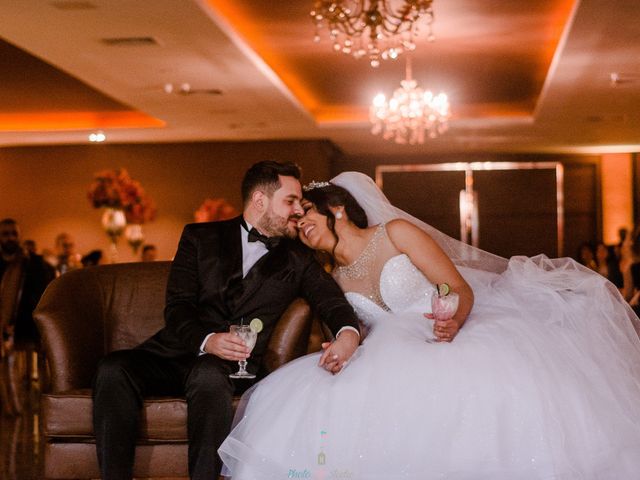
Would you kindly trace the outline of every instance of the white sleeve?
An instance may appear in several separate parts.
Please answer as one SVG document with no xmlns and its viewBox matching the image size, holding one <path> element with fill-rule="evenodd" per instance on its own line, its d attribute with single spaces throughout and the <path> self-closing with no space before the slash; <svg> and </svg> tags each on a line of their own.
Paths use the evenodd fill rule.
<svg viewBox="0 0 640 480">
<path fill-rule="evenodd" d="M 208 353 L 204 350 L 205 348 L 205 346 L 209 338 L 213 335 L 215 335 L 215 332 L 208 334 L 204 339 L 200 347 L 200 350 L 199 355 L 202 355 Z"/>
</svg>

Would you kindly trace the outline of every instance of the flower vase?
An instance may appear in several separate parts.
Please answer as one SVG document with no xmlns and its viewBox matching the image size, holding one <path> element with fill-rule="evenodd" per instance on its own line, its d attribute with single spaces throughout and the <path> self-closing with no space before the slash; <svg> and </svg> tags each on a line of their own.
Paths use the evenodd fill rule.
<svg viewBox="0 0 640 480">
<path fill-rule="evenodd" d="M 125 229 L 124 235 L 132 249 L 135 255 L 137 254 L 140 247 L 143 243 L 145 239 L 141 224 L 128 224 Z"/>
<path fill-rule="evenodd" d="M 111 263 L 116 263 L 118 254 L 117 249 L 117 243 L 118 239 L 125 229 L 126 223 L 126 218 L 123 210 L 114 208 L 106 208 L 102 216 L 101 222 L 104 229 L 111 241 L 110 254 Z"/>
</svg>

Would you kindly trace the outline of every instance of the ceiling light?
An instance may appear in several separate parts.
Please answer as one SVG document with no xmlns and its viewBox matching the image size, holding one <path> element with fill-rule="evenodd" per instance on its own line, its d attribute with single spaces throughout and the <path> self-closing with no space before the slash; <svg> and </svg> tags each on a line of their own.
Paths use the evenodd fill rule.
<svg viewBox="0 0 640 480">
<path fill-rule="evenodd" d="M 168 94 L 190 95 L 197 94 L 220 95 L 223 93 L 220 89 L 215 88 L 201 89 L 197 89 L 193 88 L 190 84 L 185 82 L 177 85 L 170 83 L 165 83 L 163 86 L 163 91 Z"/>
<path fill-rule="evenodd" d="M 428 40 L 433 40 L 432 24 L 433 20 L 432 0 L 315 0 L 313 9 L 310 14 L 316 26 L 315 42 L 321 41 L 319 33 L 322 28 L 327 27 L 335 51 L 351 55 L 357 58 L 368 56 L 371 66 L 378 67 L 381 60 L 394 59 L 404 52 L 414 50 L 416 46 L 413 39 L 417 36 L 419 22 L 424 19 L 428 27 Z"/>
<path fill-rule="evenodd" d="M 102 131 L 99 131 L 89 134 L 88 138 L 90 142 L 96 143 L 100 143 L 105 141 L 106 140 L 106 136 Z"/>
<path fill-rule="evenodd" d="M 375 135 L 382 133 L 382 137 L 386 140 L 392 139 L 398 144 L 421 144 L 425 142 L 425 137 L 434 138 L 448 130 L 448 120 L 450 116 L 450 106 L 446 94 L 442 93 L 435 95 L 429 90 L 425 91 L 418 87 L 416 81 L 412 79 L 410 57 L 407 57 L 406 75 L 405 80 L 401 81 L 401 87 L 395 90 L 392 96 L 388 101 L 383 93 L 376 95 L 370 108 L 370 120 L 373 125 L 371 132 Z"/>
</svg>

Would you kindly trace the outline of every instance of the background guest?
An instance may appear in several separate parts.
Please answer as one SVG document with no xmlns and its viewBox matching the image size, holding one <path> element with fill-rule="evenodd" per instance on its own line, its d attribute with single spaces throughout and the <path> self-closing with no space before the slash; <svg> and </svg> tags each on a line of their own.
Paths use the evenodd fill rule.
<svg viewBox="0 0 640 480">
<path fill-rule="evenodd" d="M 35 255 L 37 254 L 37 246 L 35 241 L 30 239 L 28 239 L 23 241 L 23 248 L 25 252 L 28 256 Z"/>
<path fill-rule="evenodd" d="M 597 270 L 597 265 L 595 259 L 595 250 L 591 242 L 583 242 L 579 247 L 577 257 L 577 261 L 581 264 L 593 270 Z"/>
<path fill-rule="evenodd" d="M 81 255 L 75 252 L 75 243 L 72 236 L 63 232 L 58 235 L 55 240 L 55 246 L 57 259 L 56 268 L 58 274 L 63 274 L 70 270 L 82 267 L 81 259 Z"/>
<path fill-rule="evenodd" d="M 629 235 L 629 229 L 625 227 L 622 227 L 618 229 L 618 235 L 619 239 L 618 243 L 614 246 L 614 249 L 616 257 L 620 260 L 622 255 L 622 247 Z"/>
<path fill-rule="evenodd" d="M 93 250 L 81 258 L 81 262 L 83 267 L 95 266 L 99 265 L 103 263 L 103 254 L 102 250 Z"/>
<path fill-rule="evenodd" d="M 614 247 L 605 245 L 603 242 L 598 242 L 596 249 L 596 253 L 595 257 L 597 266 L 597 271 L 621 290 L 623 287 L 623 278 L 621 270 L 620 271 L 619 261 L 615 253 Z"/>
<path fill-rule="evenodd" d="M 0 359 L 15 359 L 16 352 L 24 352 L 26 359 L 26 371 L 18 371 L 14 370 L 19 362 L 8 361 L 0 374 L 0 402 L 5 413 L 18 414 L 22 409 L 20 392 L 22 380 L 38 379 L 38 357 L 35 353 L 40 352 L 40 336 L 32 317 L 33 311 L 47 285 L 55 276 L 55 270 L 44 261 L 42 257 L 36 254 L 26 255 L 20 244 L 20 232 L 17 222 L 9 217 L 0 221 Z"/>
<path fill-rule="evenodd" d="M 157 256 L 158 254 L 156 246 L 152 244 L 145 244 L 142 250 L 141 257 L 141 262 L 152 262 L 157 260 Z"/>
<path fill-rule="evenodd" d="M 624 297 L 632 307 L 636 313 L 640 313 L 640 230 L 637 226 L 631 235 L 626 237 L 621 247 L 620 267 L 623 277 L 623 288 L 622 292 Z"/>
</svg>

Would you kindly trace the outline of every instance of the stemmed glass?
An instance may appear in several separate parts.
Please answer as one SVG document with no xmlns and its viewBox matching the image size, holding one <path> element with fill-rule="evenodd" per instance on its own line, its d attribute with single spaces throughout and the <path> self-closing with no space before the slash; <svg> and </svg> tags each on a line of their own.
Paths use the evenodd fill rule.
<svg viewBox="0 0 640 480">
<path fill-rule="evenodd" d="M 257 338 L 257 332 L 248 325 L 230 325 L 230 332 L 240 337 L 248 348 L 250 352 L 254 348 Z M 239 367 L 238 371 L 229 375 L 230 378 L 238 379 L 236 378 L 252 379 L 257 376 L 246 371 L 247 360 L 238 360 Z"/>
<path fill-rule="evenodd" d="M 435 321 L 449 320 L 454 316 L 458 308 L 459 302 L 459 295 L 453 291 L 445 295 L 439 295 L 437 291 L 431 295 L 431 311 Z M 426 340 L 429 342 L 437 341 L 435 337 L 431 340 Z"/>
</svg>

